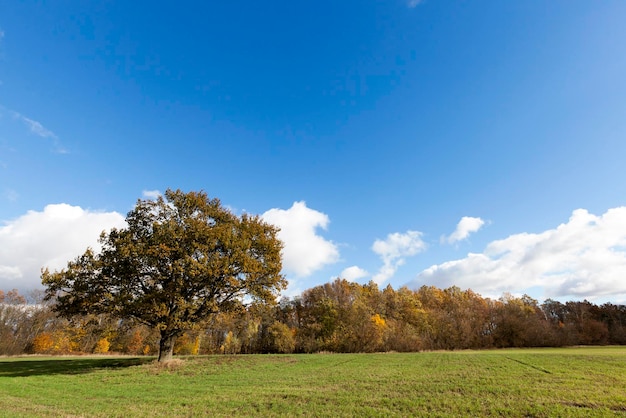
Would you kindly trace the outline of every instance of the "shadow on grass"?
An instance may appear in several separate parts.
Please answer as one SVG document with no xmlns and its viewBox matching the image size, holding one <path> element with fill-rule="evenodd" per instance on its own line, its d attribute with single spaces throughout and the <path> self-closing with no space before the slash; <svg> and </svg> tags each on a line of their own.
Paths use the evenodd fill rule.
<svg viewBox="0 0 626 418">
<path fill-rule="evenodd" d="M 70 358 L 48 359 L 26 358 L 15 359 L 7 361 L 0 361 L 0 378 L 5 377 L 21 377 L 43 375 L 68 374 L 66 375 L 90 373 L 98 369 L 109 369 L 124 368 L 144 364 L 153 361 L 153 358 L 130 358 Z"/>
</svg>

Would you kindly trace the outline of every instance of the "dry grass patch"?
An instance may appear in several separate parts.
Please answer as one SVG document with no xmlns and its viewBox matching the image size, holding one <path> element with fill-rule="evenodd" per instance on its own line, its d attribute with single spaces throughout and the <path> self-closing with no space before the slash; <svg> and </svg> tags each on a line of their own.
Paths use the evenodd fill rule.
<svg viewBox="0 0 626 418">
<path fill-rule="evenodd" d="M 175 371 L 181 369 L 185 364 L 185 360 L 179 358 L 175 358 L 170 360 L 159 362 L 155 360 L 155 361 L 147 365 L 150 370 L 158 372 L 165 371 Z"/>
</svg>

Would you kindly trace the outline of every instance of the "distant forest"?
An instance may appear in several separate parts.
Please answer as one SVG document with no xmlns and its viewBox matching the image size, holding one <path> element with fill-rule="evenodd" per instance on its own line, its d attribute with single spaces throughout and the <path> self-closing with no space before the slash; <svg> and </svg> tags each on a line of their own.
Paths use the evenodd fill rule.
<svg viewBox="0 0 626 418">
<path fill-rule="evenodd" d="M 549 299 L 541 303 L 528 296 L 517 297 L 505 295 L 497 300 L 485 298 L 475 292 L 454 287 L 442 289 L 427 285 L 413 291 L 405 287 L 395 290 L 390 286 L 380 289 L 373 282 L 363 285 L 339 279 L 307 290 L 298 297 L 281 299 L 275 306 L 251 304 L 231 313 L 214 315 L 177 338 L 174 353 L 180 355 L 258 353 L 368 352 L 477 349 L 513 347 L 550 347 L 580 345 L 626 344 L 626 306 L 606 303 L 599 306 L 587 301 L 561 302 Z M 108 318 L 104 316 L 79 316 L 70 321 L 56 317 L 51 308 L 51 303 L 46 303 L 36 294 L 26 297 L 13 290 L 8 292 L 0 291 L 0 355 L 39 354 L 119 353 L 135 355 L 152 355 L 158 352 L 158 333 L 142 325 Z"/>
</svg>

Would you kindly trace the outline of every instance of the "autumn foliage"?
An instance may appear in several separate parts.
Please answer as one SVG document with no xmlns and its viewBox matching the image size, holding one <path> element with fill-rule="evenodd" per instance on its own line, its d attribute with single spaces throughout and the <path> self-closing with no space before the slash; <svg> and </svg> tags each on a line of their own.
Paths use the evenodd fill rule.
<svg viewBox="0 0 626 418">
<path fill-rule="evenodd" d="M 274 305 L 254 303 L 232 312 L 221 312 L 197 323 L 195 328 L 181 334 L 173 347 L 176 355 L 260 353 L 365 352 L 475 349 L 505 347 L 529 347 L 585 345 L 626 344 L 626 306 L 607 303 L 599 306 L 586 301 L 564 303 L 550 299 L 540 303 L 528 296 L 517 297 L 506 294 L 496 300 L 485 298 L 474 292 L 453 287 L 447 289 L 425 286 L 415 290 L 387 287 L 381 290 L 373 283 L 359 284 L 339 279 L 310 289 L 293 299 L 283 299 Z M 0 354 L 36 353 L 40 354 L 121 353 L 136 355 L 155 355 L 158 351 L 159 331 L 132 321 L 115 320 L 104 315 L 76 317 L 71 321 L 56 316 L 46 304 L 30 303 L 16 291 L 0 292 L 3 298 L 0 307 Z"/>
<path fill-rule="evenodd" d="M 257 216 L 245 214 L 239 216 L 222 206 L 218 199 L 210 199 L 205 192 L 183 192 L 179 190 L 168 190 L 156 199 L 139 200 L 126 217 L 127 227 L 102 233 L 100 240 L 102 248 L 98 252 L 88 248 L 84 254 L 69 262 L 64 270 L 51 272 L 46 267 L 42 272 L 42 282 L 46 288 L 46 300 L 54 301 L 52 308 L 57 314 L 72 321 L 83 316 L 105 316 L 144 325 L 159 333 L 158 361 L 168 361 L 176 351 L 193 353 L 198 351 L 196 341 L 175 345 L 178 338 L 185 338 L 207 319 L 221 312 L 234 312 L 242 308 L 242 299 L 247 298 L 260 302 L 271 303 L 287 282 L 281 274 L 281 243 L 276 236 L 278 230 Z M 133 350 L 137 351 L 139 344 L 133 344 Z"/>
</svg>

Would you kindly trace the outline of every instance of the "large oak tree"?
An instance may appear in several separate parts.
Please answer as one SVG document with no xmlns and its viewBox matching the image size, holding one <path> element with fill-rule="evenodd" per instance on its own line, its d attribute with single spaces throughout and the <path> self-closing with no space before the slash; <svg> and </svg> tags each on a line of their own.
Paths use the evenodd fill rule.
<svg viewBox="0 0 626 418">
<path fill-rule="evenodd" d="M 286 282 L 281 273 L 280 242 L 276 237 L 277 229 L 255 216 L 244 215 L 238 216 L 222 206 L 218 199 L 209 199 L 204 192 L 185 192 L 168 190 L 163 197 L 153 200 L 139 200 L 126 219 L 128 227 L 104 232 L 99 239 L 103 247 L 98 253 L 88 248 L 83 255 L 68 263 L 66 268 L 58 272 L 42 271 L 42 282 L 46 287 L 46 298 L 57 300 L 54 308 L 60 316 L 68 317 L 84 314 L 109 314 L 118 318 L 131 319 L 158 329 L 160 333 L 159 361 L 171 359 L 176 337 L 213 314 L 235 309 L 246 300 L 273 301 Z"/>
</svg>

